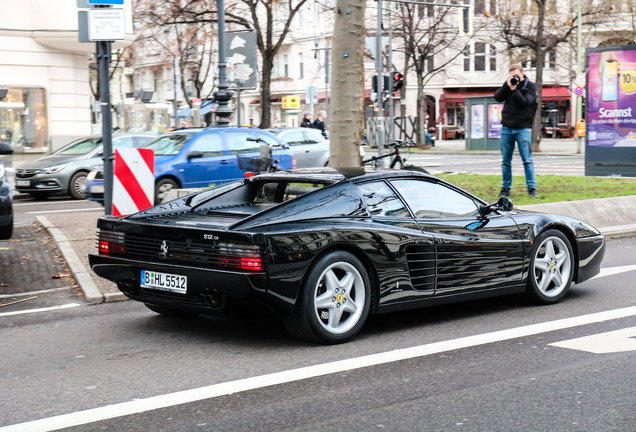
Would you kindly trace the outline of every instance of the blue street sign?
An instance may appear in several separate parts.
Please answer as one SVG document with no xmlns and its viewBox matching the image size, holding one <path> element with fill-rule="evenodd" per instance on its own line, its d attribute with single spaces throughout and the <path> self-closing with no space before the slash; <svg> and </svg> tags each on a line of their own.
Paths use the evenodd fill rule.
<svg viewBox="0 0 636 432">
<path fill-rule="evenodd" d="M 122 5 L 124 4 L 124 0 L 87 0 L 88 4 L 97 5 Z"/>
</svg>

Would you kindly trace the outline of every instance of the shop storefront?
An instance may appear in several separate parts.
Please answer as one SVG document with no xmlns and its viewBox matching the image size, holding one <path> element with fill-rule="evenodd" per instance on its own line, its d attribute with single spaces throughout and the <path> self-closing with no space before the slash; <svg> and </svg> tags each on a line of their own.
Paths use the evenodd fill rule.
<svg viewBox="0 0 636 432">
<path fill-rule="evenodd" d="M 9 87 L 6 96 L 0 102 L 0 138 L 1 142 L 11 145 L 16 152 L 26 152 L 35 150 L 46 149 L 48 145 L 48 123 L 46 103 L 46 93 L 43 88 L 29 87 Z"/>
</svg>

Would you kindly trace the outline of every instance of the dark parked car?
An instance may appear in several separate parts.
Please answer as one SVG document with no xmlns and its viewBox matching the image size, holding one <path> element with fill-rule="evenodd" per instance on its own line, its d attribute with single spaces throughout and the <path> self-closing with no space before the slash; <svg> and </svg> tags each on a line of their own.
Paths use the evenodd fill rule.
<svg viewBox="0 0 636 432">
<path fill-rule="evenodd" d="M 90 255 L 91 268 L 100 276 L 114 281 L 127 297 L 145 303 L 152 311 L 169 316 L 221 313 L 228 299 L 255 299 L 279 313 L 291 334 L 320 343 L 337 343 L 349 340 L 360 330 L 369 313 L 380 313 L 521 292 L 539 304 L 552 304 L 566 296 L 572 282 L 580 283 L 599 273 L 605 249 L 605 238 L 592 226 L 569 217 L 512 210 L 512 203 L 507 197 L 491 205 L 451 184 L 426 174 L 401 170 L 384 170 L 348 173 L 347 177 L 329 168 L 260 175 L 184 197 L 123 218 L 103 217 L 99 220 L 99 254 Z"/>
<path fill-rule="evenodd" d="M 5 166 L 2 160 L 0 158 L 0 240 L 3 240 L 11 238 L 13 227 L 12 190 L 7 178 Z M 13 149 L 8 145 L 0 142 L 0 155 L 9 155 L 13 153 Z"/>
</svg>

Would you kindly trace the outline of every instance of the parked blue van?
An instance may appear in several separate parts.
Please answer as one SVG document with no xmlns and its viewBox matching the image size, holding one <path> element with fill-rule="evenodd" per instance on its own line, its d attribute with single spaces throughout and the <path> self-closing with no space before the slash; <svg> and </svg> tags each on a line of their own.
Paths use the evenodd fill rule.
<svg viewBox="0 0 636 432">
<path fill-rule="evenodd" d="M 281 144 L 275 135 L 261 129 L 229 128 L 192 128 L 177 130 L 164 134 L 145 144 L 141 148 L 152 149 L 155 154 L 155 203 L 160 203 L 170 190 L 176 188 L 204 188 L 244 178 L 244 171 L 239 169 L 237 155 L 255 157 L 260 156 L 260 143 L 246 139 L 260 137 L 268 144 Z M 88 175 L 87 189 L 90 200 L 103 201 L 103 174 L 98 169 Z M 288 170 L 295 167 L 295 159 L 292 150 L 279 148 L 273 151 L 273 156 L 279 169 Z"/>
</svg>

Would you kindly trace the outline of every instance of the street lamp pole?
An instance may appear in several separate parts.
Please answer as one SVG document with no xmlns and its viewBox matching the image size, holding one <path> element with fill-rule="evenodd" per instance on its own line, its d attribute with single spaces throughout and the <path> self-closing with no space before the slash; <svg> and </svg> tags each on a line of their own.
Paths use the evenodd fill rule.
<svg viewBox="0 0 636 432">
<path fill-rule="evenodd" d="M 218 107 L 215 112 L 217 119 L 217 126 L 222 127 L 228 127 L 230 122 L 230 118 L 233 112 L 229 106 L 229 102 L 232 98 L 232 94 L 228 89 L 228 85 L 226 71 L 225 33 L 225 23 L 224 0 L 217 0 L 218 35 L 219 45 L 219 78 L 218 91 L 214 93 L 214 99 L 218 102 Z"/>
<path fill-rule="evenodd" d="M 577 75 L 583 72 L 582 61 L 582 54 L 581 52 L 582 48 L 581 23 L 582 25 L 581 0 L 577 0 Z M 577 124 L 580 119 L 582 119 L 582 96 L 577 96 L 577 105 L 576 112 Z M 577 152 L 579 155 L 582 151 L 581 137 L 577 135 Z"/>
</svg>

